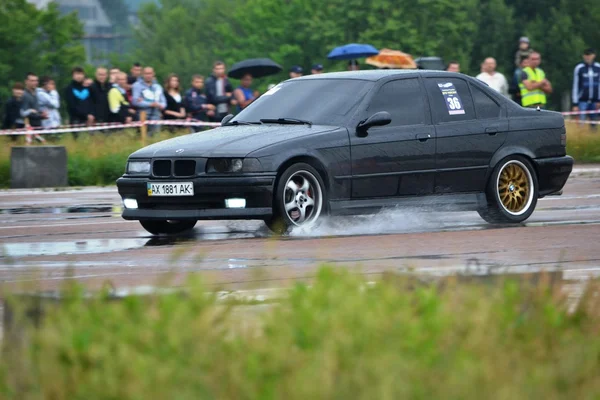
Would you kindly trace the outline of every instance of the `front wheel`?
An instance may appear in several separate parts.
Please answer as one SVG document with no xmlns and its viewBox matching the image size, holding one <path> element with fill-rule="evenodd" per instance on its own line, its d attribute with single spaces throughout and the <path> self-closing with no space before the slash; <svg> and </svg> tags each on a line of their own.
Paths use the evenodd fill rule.
<svg viewBox="0 0 600 400">
<path fill-rule="evenodd" d="M 498 163 L 491 176 L 486 189 L 487 207 L 478 211 L 480 216 L 489 223 L 518 223 L 526 220 L 533 212 L 537 203 L 538 195 L 538 183 L 536 174 L 531 164 L 526 158 L 519 156 L 510 156 Z"/>
<path fill-rule="evenodd" d="M 267 225 L 273 232 L 282 234 L 287 232 L 294 227 L 304 227 L 314 225 L 324 212 L 326 205 L 326 195 L 325 186 L 320 175 L 311 165 L 304 163 L 299 163 L 291 166 L 282 174 L 278 182 L 274 198 L 273 213 L 273 218 L 265 221 Z"/>
<path fill-rule="evenodd" d="M 150 220 L 140 220 L 141 225 L 145 230 L 154 235 L 158 235 L 162 234 L 169 235 L 173 235 L 185 232 L 193 229 L 197 222 L 196 220 L 162 220 L 158 221 Z"/>
</svg>

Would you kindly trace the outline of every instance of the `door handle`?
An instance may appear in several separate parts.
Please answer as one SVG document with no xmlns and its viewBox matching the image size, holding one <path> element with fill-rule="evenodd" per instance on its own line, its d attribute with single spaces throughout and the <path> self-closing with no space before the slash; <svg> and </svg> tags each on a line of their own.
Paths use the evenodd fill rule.
<svg viewBox="0 0 600 400">
<path fill-rule="evenodd" d="M 485 130 L 485 132 L 492 136 L 495 136 L 498 132 L 498 128 L 496 127 L 487 127 Z"/>
<path fill-rule="evenodd" d="M 421 142 L 426 142 L 429 138 L 430 140 L 431 136 L 430 134 L 422 133 L 416 135 L 416 139 L 420 141 Z"/>
</svg>

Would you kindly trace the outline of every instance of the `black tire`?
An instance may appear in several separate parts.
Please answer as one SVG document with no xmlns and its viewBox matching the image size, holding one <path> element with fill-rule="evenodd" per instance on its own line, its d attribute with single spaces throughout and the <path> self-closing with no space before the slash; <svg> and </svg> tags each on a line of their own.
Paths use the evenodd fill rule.
<svg viewBox="0 0 600 400">
<path fill-rule="evenodd" d="M 273 217 L 265 222 L 269 228 L 275 233 L 282 234 L 288 233 L 292 228 L 302 226 L 311 226 L 317 222 L 322 216 L 327 214 L 327 194 L 325 185 L 321 176 L 315 168 L 306 163 L 298 163 L 291 166 L 285 170 L 279 178 L 274 195 L 273 204 Z M 294 192 L 294 189 L 288 187 L 289 181 L 293 181 L 299 191 Z M 296 208 L 289 208 L 286 212 L 286 200 L 288 205 L 295 203 Z M 308 189 L 304 190 L 302 178 L 309 184 Z"/>
<path fill-rule="evenodd" d="M 492 224 L 507 223 L 520 223 L 529 218 L 535 209 L 539 195 L 537 174 L 529 160 L 524 157 L 515 155 L 507 157 L 498 163 L 490 177 L 486 189 L 487 207 L 478 210 L 479 215 L 487 222 Z"/>
<path fill-rule="evenodd" d="M 193 229 L 197 222 L 196 220 L 176 220 L 178 221 L 162 220 L 157 221 L 153 220 L 141 220 L 139 221 L 145 230 L 154 235 L 174 235 L 182 233 Z"/>
</svg>

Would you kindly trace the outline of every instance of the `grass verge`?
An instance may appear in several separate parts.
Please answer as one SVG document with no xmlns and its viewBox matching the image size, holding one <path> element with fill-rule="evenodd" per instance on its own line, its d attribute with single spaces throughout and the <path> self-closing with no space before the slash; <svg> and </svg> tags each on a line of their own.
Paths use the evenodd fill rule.
<svg viewBox="0 0 600 400">
<path fill-rule="evenodd" d="M 567 123 L 567 154 L 571 155 L 577 163 L 600 163 L 600 126 L 597 126 L 594 130 L 590 125 L 582 126 L 573 123 Z"/>
<path fill-rule="evenodd" d="M 52 144 L 66 146 L 68 157 L 68 180 L 70 186 L 111 185 L 123 174 L 127 158 L 133 152 L 142 147 L 138 130 L 126 130 L 109 134 L 103 133 L 97 133 L 93 135 L 82 134 L 75 141 L 70 134 L 48 137 Z M 595 131 L 588 126 L 581 126 L 568 122 L 567 153 L 575 158 L 577 163 L 587 163 L 600 162 L 600 127 Z M 10 149 L 16 143 L 7 138 L 0 138 L 0 187 L 10 187 Z M 189 130 L 180 130 L 174 133 L 164 132 L 150 139 L 148 144 L 167 139 L 173 136 L 187 134 Z M 22 137 L 17 144 L 22 145 Z"/>
<path fill-rule="evenodd" d="M 71 134 L 47 136 L 48 144 L 66 146 L 68 158 L 68 181 L 70 186 L 113 185 L 118 178 L 124 173 L 126 161 L 129 155 L 142 147 L 139 130 L 132 130 L 116 131 L 111 133 L 81 134 L 75 140 Z M 7 138 L 0 138 L 0 187 L 10 187 L 10 155 L 11 147 L 15 145 L 24 145 L 22 137 L 16 143 Z M 176 136 L 188 134 L 190 130 L 185 129 L 172 132 L 166 130 L 148 139 L 147 145 Z"/>
<path fill-rule="evenodd" d="M 407 278 L 389 276 L 377 285 L 366 285 L 362 277 L 338 269 L 322 268 L 310 287 L 298 283 L 286 297 L 263 313 L 236 312 L 236 306 L 219 305 L 215 297 L 208 296 L 200 283 L 190 282 L 185 296 L 173 294 L 156 297 L 130 297 L 122 301 L 111 301 L 105 297 L 84 298 L 77 286 L 67 290 L 64 305 L 50 308 L 37 330 L 28 325 L 18 332 L 16 343 L 5 337 L 5 349 L 0 360 L 0 392 L 5 399 L 325 399 L 434 399 L 597 398 L 600 394 L 600 311 L 597 282 L 589 285 L 587 294 L 574 312 L 569 312 L 559 288 L 542 279 L 535 284 L 510 279 L 495 285 L 447 282 L 425 285 Z M 24 303 L 11 299 L 15 308 Z"/>
</svg>

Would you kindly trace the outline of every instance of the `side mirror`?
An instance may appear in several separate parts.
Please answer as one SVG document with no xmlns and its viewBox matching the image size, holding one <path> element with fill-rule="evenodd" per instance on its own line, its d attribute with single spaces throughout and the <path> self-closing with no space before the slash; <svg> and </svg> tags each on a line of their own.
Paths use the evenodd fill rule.
<svg viewBox="0 0 600 400">
<path fill-rule="evenodd" d="M 366 132 L 369 128 L 377 126 L 384 126 L 390 124 L 392 120 L 391 116 L 388 112 L 384 111 L 380 111 L 372 115 L 364 121 L 358 124 L 357 129 L 359 131 Z"/>
<path fill-rule="evenodd" d="M 234 118 L 234 115 L 232 114 L 228 114 L 222 119 L 221 124 L 222 126 L 226 124 L 232 119 Z"/>
</svg>

